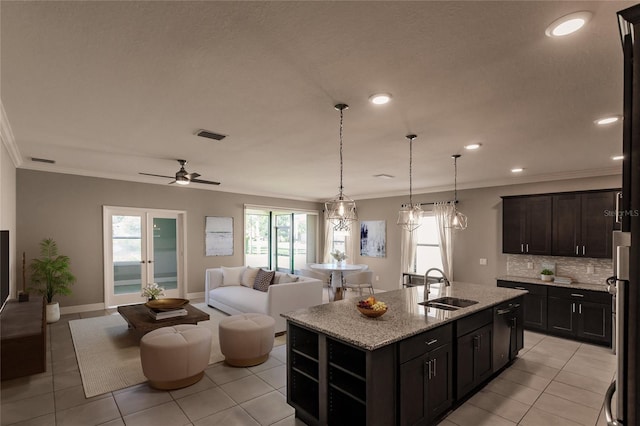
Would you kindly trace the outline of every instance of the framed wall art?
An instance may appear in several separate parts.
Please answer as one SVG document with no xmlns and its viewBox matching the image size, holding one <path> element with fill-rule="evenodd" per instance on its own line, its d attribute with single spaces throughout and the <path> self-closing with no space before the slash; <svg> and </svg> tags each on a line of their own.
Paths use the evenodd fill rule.
<svg viewBox="0 0 640 426">
<path fill-rule="evenodd" d="M 386 247 L 385 220 L 379 220 L 377 221 L 360 221 L 360 255 L 368 257 L 386 257 Z"/>
<path fill-rule="evenodd" d="M 205 252 L 206 256 L 228 256 L 233 255 L 233 217 L 221 217 L 207 216 L 205 219 Z"/>
</svg>

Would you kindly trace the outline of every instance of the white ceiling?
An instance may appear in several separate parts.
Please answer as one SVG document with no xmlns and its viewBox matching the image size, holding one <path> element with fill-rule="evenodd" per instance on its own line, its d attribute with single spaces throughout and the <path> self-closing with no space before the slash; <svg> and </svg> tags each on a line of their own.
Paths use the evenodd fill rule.
<svg viewBox="0 0 640 426">
<path fill-rule="evenodd" d="M 162 184 L 171 180 L 138 175 L 138 171 L 171 176 L 179 169 L 176 158 L 188 159 L 187 170 L 201 173 L 201 179 L 221 181 L 221 186 L 191 185 L 203 189 L 311 200 L 327 200 L 337 193 L 339 182 L 339 113 L 332 107 L 341 101 L 350 105 L 344 116 L 344 193 L 356 199 L 409 193 L 407 132 L 419 135 L 414 143 L 413 192 L 449 189 L 453 184 L 453 153 L 464 154 L 458 162 L 459 188 L 621 173 L 621 164 L 610 159 L 621 151 L 622 124 L 597 128 L 592 121 L 606 114 L 622 114 L 622 56 L 616 12 L 636 3 L 613 1 L 591 2 L 522 1 L 470 2 L 196 2 L 66 1 L 44 2 L 2 1 L 1 6 L 1 99 L 22 160 L 18 167 Z M 544 36 L 547 25 L 564 14 L 585 9 L 594 13 L 587 27 L 571 36 L 555 39 Z M 367 97 L 376 92 L 392 92 L 394 101 L 384 107 L 371 105 Z M 220 143 L 193 135 L 201 128 L 228 135 Z M 482 149 L 468 153 L 462 146 L 481 141 Z M 32 162 L 32 157 L 56 160 L 55 166 Z M 509 170 L 517 165 L 526 168 L 517 178 Z M 372 177 L 378 173 L 397 176 L 389 181 Z"/>
</svg>

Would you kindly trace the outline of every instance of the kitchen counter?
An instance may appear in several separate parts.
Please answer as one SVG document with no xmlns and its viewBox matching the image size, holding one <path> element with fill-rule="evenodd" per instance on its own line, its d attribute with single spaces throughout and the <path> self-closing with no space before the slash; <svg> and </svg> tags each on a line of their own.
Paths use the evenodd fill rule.
<svg viewBox="0 0 640 426">
<path fill-rule="evenodd" d="M 356 309 L 357 297 L 281 314 L 285 318 L 292 322 L 306 327 L 310 329 L 342 340 L 363 349 L 371 351 L 456 320 L 482 310 L 489 308 L 527 293 L 526 291 L 460 282 L 452 282 L 450 286 L 432 285 L 428 300 L 447 296 L 478 301 L 478 303 L 468 307 L 450 311 L 440 310 L 417 304 L 424 301 L 424 286 L 419 286 L 376 294 L 375 298 L 386 303 L 388 307 L 387 313 L 377 318 L 367 318 Z"/>
<path fill-rule="evenodd" d="M 566 284 L 553 282 L 543 281 L 539 279 L 527 277 L 514 276 L 510 275 L 504 275 L 502 276 L 498 276 L 496 280 L 501 280 L 508 281 L 525 283 L 558 287 L 570 288 L 603 292 L 608 292 L 608 289 L 605 283 L 600 284 L 588 283 L 573 282 L 572 284 Z"/>
</svg>

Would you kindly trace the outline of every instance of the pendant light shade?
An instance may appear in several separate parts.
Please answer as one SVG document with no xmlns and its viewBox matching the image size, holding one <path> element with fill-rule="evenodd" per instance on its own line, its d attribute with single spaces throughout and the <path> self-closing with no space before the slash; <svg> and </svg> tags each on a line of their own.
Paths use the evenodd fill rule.
<svg viewBox="0 0 640 426">
<path fill-rule="evenodd" d="M 449 227 L 460 230 L 463 230 L 467 228 L 467 216 L 465 215 L 457 209 L 457 159 L 462 156 L 458 154 L 452 155 L 452 157 L 454 160 L 454 201 L 453 205 L 454 209 L 449 219 Z"/>
<path fill-rule="evenodd" d="M 422 215 L 423 211 L 419 203 L 413 204 L 412 197 L 412 144 L 417 135 L 413 134 L 405 136 L 409 141 L 409 203 L 402 205 L 398 215 L 397 224 L 410 232 L 416 229 L 421 225 Z"/>
<path fill-rule="evenodd" d="M 335 199 L 325 202 L 325 209 L 327 217 L 334 225 L 334 231 L 343 232 L 345 233 L 350 231 L 351 222 L 358 221 L 355 201 L 350 198 L 343 193 L 343 116 L 344 110 L 348 109 L 348 105 L 344 104 L 338 104 L 334 106 L 340 113 L 339 142 L 340 140 L 340 181 L 339 192 Z"/>
</svg>

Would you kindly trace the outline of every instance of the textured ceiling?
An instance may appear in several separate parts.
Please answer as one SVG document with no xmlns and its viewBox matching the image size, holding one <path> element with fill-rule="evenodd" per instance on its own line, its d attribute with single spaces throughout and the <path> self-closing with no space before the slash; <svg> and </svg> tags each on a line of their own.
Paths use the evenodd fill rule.
<svg viewBox="0 0 640 426">
<path fill-rule="evenodd" d="M 458 182 L 460 188 L 620 173 L 621 165 L 610 158 L 621 151 L 621 124 L 598 128 L 592 121 L 606 114 L 622 114 L 622 56 L 616 13 L 636 2 L 513 2 L 365 2 L 109 2 L 87 1 L 23 2 L 3 1 L 0 5 L 1 67 L 0 96 L 22 160 L 18 167 L 163 184 L 171 180 L 138 175 L 138 171 L 172 176 L 179 168 L 176 158 L 188 159 L 187 170 L 222 183 L 219 187 L 192 185 L 213 190 L 314 200 L 328 199 L 337 193 L 339 182 L 339 113 L 332 107 L 341 101 L 350 105 L 344 116 L 344 192 L 356 199 L 409 193 L 407 132 L 419 135 L 414 143 L 413 192 L 450 189 L 454 181 L 451 154 L 460 153 Z M 558 17 L 579 10 L 590 10 L 594 15 L 584 30 L 559 40 L 545 37 L 545 27 Z M 392 103 L 376 107 L 366 100 L 375 92 L 392 92 Z M 228 135 L 223 141 L 213 141 L 193 135 L 201 128 Z M 467 153 L 462 147 L 472 142 L 483 143 L 481 150 Z M 55 166 L 31 162 L 32 157 L 56 160 Z M 516 178 L 509 170 L 518 165 L 526 170 Z M 397 178 L 384 180 L 372 176 L 385 173 Z"/>
</svg>

